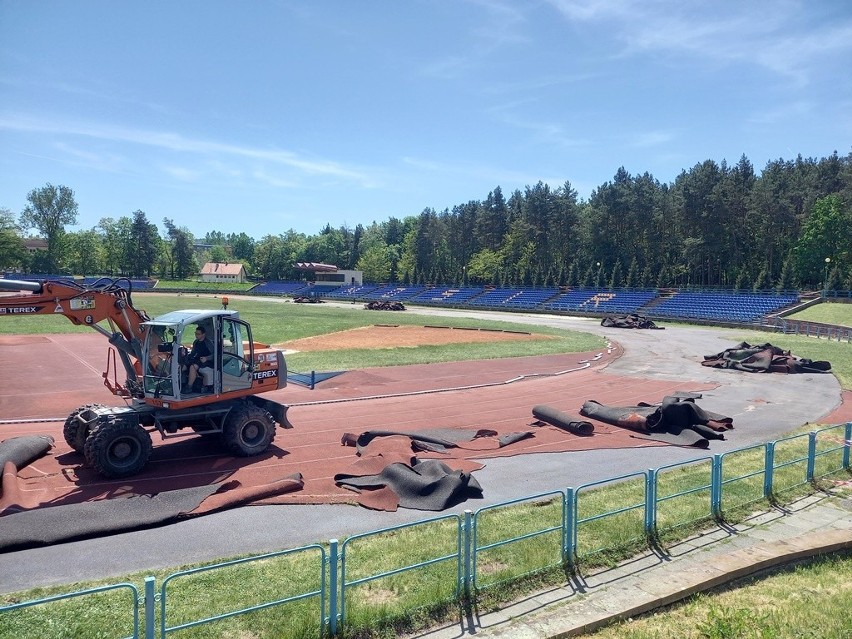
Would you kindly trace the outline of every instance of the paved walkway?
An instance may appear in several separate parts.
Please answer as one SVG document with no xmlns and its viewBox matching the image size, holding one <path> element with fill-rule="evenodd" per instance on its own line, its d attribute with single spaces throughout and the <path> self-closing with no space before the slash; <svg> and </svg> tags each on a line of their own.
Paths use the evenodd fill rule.
<svg viewBox="0 0 852 639">
<path fill-rule="evenodd" d="M 767 569 L 838 550 L 852 550 L 852 500 L 813 495 L 784 508 L 757 515 L 736 526 L 715 528 L 667 549 L 667 554 L 649 553 L 631 560 L 618 567 L 572 579 L 569 583 L 530 595 L 498 611 L 476 616 L 461 623 L 443 627 L 415 635 L 417 639 L 456 639 L 470 636 L 479 639 L 538 639 L 575 636 L 591 632 L 613 622 L 633 617 L 686 598 L 694 594 Z"/>
</svg>

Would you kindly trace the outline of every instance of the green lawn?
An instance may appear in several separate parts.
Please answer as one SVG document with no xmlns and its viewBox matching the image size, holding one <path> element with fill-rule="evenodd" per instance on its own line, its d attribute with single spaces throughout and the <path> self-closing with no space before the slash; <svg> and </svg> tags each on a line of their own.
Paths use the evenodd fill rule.
<svg viewBox="0 0 852 639">
<path fill-rule="evenodd" d="M 331 371 L 370 367 L 550 354 L 562 352 L 584 352 L 603 348 L 604 339 L 590 334 L 483 319 L 446 317 L 440 319 L 440 325 L 530 331 L 554 338 L 543 340 L 393 349 L 356 349 L 293 354 L 287 357 L 289 369 L 296 371 Z M 287 301 L 232 298 L 228 308 L 238 311 L 252 325 L 254 341 L 273 344 L 376 324 L 424 325 L 439 322 L 432 316 L 420 315 L 414 310 L 399 312 L 366 311 L 359 303 L 348 306 L 317 304 L 298 304 Z M 732 345 L 738 341 L 760 344 L 768 342 L 790 351 L 797 357 L 829 361 L 836 376 L 844 389 L 852 390 L 852 344 L 809 337 L 754 331 L 732 331 Z M 212 295 L 191 293 L 176 294 L 134 293 L 133 304 L 153 317 L 180 308 L 221 309 L 221 298 Z M 19 317 L 0 319 L 0 334 L 19 334 L 91 332 L 89 327 L 77 327 L 61 316 Z M 852 304 L 824 303 L 802 312 L 815 314 L 822 308 L 823 318 L 834 317 L 834 322 L 852 326 Z"/>
<path fill-rule="evenodd" d="M 759 576 L 694 597 L 685 603 L 609 627 L 590 636 L 596 639 L 747 639 L 795 639 L 807 637 L 826 639 L 844 639 L 852 636 L 852 587 L 852 559 L 848 554 L 822 558 L 812 562 L 783 569 L 768 576 Z"/>
<path fill-rule="evenodd" d="M 358 349 L 294 354 L 287 357 L 289 369 L 299 371 L 320 371 L 345 370 L 357 368 L 538 355 L 571 352 L 585 352 L 604 348 L 604 338 L 586 333 L 473 318 L 434 318 L 411 311 L 399 312 L 367 311 L 360 305 L 345 307 L 322 304 L 299 304 L 277 300 L 273 301 L 231 298 L 228 309 L 240 311 L 240 317 L 251 323 L 254 341 L 272 344 L 280 344 L 290 340 L 342 331 L 375 324 L 424 325 L 438 323 L 445 326 L 486 328 L 527 331 L 552 337 L 543 340 L 473 344 L 459 344 L 398 349 Z M 147 312 L 151 318 L 176 309 L 216 309 L 222 307 L 220 299 L 210 295 L 137 293 L 132 296 L 134 306 Z M 74 326 L 62 316 L 46 316 L 28 317 L 6 317 L 0 323 L 0 334 L 17 334 L 91 332 L 91 328 Z"/>
<path fill-rule="evenodd" d="M 614 627 L 601 637 L 644 637 L 848 636 L 849 560 L 829 560 L 815 575 L 793 572 L 752 595 L 744 590 L 725 598 L 700 597 L 669 616 L 653 616 L 646 622 Z M 438 620 L 454 619 L 458 613 L 454 600 L 455 571 L 451 564 L 430 564 L 416 573 L 394 573 L 417 550 L 416 560 L 455 553 L 456 525 L 441 521 L 358 541 L 349 548 L 350 580 L 370 574 L 389 575 L 347 590 L 347 617 L 353 636 L 382 637 L 426 627 Z M 215 574 L 203 572 L 178 580 L 168 596 L 172 624 L 199 618 L 213 610 L 224 611 L 316 589 L 318 558 L 301 553 L 235 565 Z M 534 342 L 407 349 L 352 350 L 291 356 L 288 360 L 294 370 L 326 370 L 353 367 L 591 350 L 602 347 L 603 339 L 589 334 L 468 318 L 440 318 L 443 325 L 525 330 L 555 337 Z M 436 319 L 409 311 L 395 314 L 364 310 L 359 304 L 347 307 L 233 299 L 230 306 L 253 325 L 256 341 L 274 343 L 374 324 L 437 324 Z M 563 583 L 566 574 L 558 564 L 561 538 L 550 533 L 481 553 L 478 559 L 479 604 L 483 609 L 533 589 L 537 583 Z M 0 638 L 42 637 L 48 628 L 55 636 L 127 636 L 131 630 L 116 611 L 128 609 L 127 593 L 118 591 L 73 599 L 6 615 L 0 625 Z M 581 499 L 579 515 L 588 522 L 580 528 L 578 559 L 587 567 L 619 561 L 644 545 L 641 513 L 596 520 L 597 514 L 642 501 L 644 483 L 622 482 L 589 492 Z M 319 611 L 313 598 L 182 631 L 181 636 L 205 638 L 238 637 L 305 639 L 315 635 Z M 534 504 L 515 504 L 489 512 L 479 523 L 479 545 L 527 535 L 563 521 L 558 499 Z M 844 388 L 852 388 L 852 345 L 805 337 L 731 330 L 732 342 L 773 343 L 800 357 L 829 360 Z M 668 500 L 658 513 L 663 545 L 710 524 L 705 500 L 686 499 Z M 135 294 L 133 303 L 153 316 L 180 308 L 220 308 L 220 300 L 208 295 Z M 57 333 L 92 330 L 74 326 L 61 316 L 8 318 L 0 322 L 0 333 Z M 660 478 L 660 494 L 675 494 L 707 484 L 710 470 L 706 464 L 670 470 Z M 741 502 L 755 509 L 751 483 L 743 481 L 726 487 L 726 518 L 735 523 L 735 506 Z M 0 597 L 0 606 L 115 581 L 102 580 L 85 584 L 44 588 Z M 762 450 L 748 450 L 730 458 L 726 472 L 743 475 L 765 462 Z M 127 575 L 122 581 L 138 584 L 150 573 L 160 583 L 173 569 Z M 812 489 L 807 485 L 784 493 L 785 500 Z M 757 495 L 762 497 L 762 475 L 756 473 Z M 812 634 L 814 628 L 830 630 L 827 634 Z M 799 601 L 791 603 L 789 593 L 797 593 Z M 775 617 L 781 607 L 785 616 Z"/>
<path fill-rule="evenodd" d="M 852 303 L 823 302 L 810 307 L 804 310 L 787 317 L 790 319 L 822 323 L 847 327 L 852 327 Z"/>
</svg>

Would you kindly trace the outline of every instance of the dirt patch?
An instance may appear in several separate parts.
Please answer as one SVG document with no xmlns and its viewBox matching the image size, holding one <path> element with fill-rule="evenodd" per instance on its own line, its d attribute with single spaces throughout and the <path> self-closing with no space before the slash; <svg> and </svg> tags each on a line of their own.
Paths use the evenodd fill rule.
<svg viewBox="0 0 852 639">
<path fill-rule="evenodd" d="M 318 336 L 289 341 L 275 346 L 294 352 L 337 350 L 358 348 L 365 349 L 384 349 L 430 345 L 436 345 L 546 339 L 548 336 L 519 332 L 478 329 L 471 329 L 431 326 L 414 326 L 374 325 Z"/>
</svg>

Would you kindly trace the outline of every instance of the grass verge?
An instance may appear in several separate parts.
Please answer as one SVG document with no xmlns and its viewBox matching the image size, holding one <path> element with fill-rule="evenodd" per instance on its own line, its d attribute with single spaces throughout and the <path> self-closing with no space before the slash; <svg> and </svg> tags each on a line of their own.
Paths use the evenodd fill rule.
<svg viewBox="0 0 852 639">
<path fill-rule="evenodd" d="M 812 561 L 778 570 L 767 576 L 752 577 L 691 598 L 685 602 L 637 619 L 626 621 L 601 630 L 589 636 L 598 639 L 797 639 L 805 637 L 825 639 L 844 639 L 852 636 L 852 616 L 849 612 L 852 601 L 852 557 L 848 554 L 818 558 Z"/>
</svg>

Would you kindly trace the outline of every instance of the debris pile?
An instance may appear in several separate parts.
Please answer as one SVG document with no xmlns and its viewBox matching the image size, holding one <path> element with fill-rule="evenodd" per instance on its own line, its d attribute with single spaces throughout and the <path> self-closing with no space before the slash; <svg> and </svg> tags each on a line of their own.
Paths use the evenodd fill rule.
<svg viewBox="0 0 852 639">
<path fill-rule="evenodd" d="M 401 311 L 407 310 L 401 302 L 396 301 L 374 300 L 365 304 L 364 308 L 368 310 L 378 310 Z"/>
</svg>

